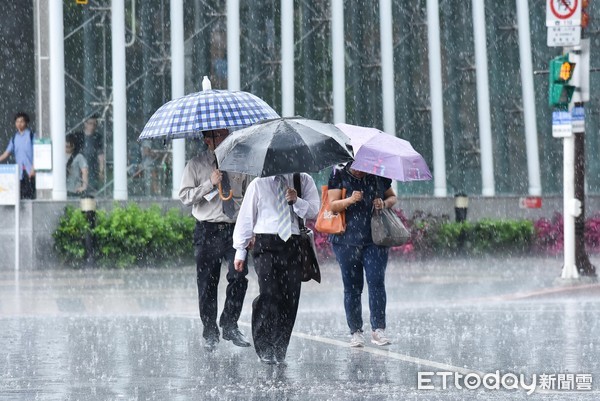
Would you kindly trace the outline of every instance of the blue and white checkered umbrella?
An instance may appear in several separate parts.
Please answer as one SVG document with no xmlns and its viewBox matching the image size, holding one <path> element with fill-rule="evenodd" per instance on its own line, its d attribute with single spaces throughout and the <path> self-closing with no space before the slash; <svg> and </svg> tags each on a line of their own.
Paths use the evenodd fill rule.
<svg viewBox="0 0 600 401">
<path fill-rule="evenodd" d="M 153 139 L 159 138 L 168 140 L 180 138 L 201 137 L 203 131 L 228 128 L 245 127 L 262 120 L 280 117 L 265 101 L 250 93 L 241 91 L 216 90 L 210 89 L 210 83 L 207 89 L 172 100 L 160 107 L 152 116 L 146 124 L 138 140 Z"/>
</svg>

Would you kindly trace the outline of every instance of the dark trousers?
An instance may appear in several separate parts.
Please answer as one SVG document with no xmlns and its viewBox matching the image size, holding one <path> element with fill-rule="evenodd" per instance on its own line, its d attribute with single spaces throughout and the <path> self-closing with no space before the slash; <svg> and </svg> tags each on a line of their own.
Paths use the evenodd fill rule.
<svg viewBox="0 0 600 401">
<path fill-rule="evenodd" d="M 233 264 L 235 253 L 232 243 L 232 236 L 234 224 L 201 222 L 197 220 L 194 234 L 195 254 L 196 258 L 199 311 L 203 326 L 203 338 L 218 338 L 220 333 L 217 324 L 217 291 L 220 278 L 222 261 L 226 262 L 228 267 L 226 297 L 223 310 L 218 324 L 225 330 L 236 329 L 248 284 L 247 276 L 248 270 L 246 266 L 243 272 L 236 272 Z"/>
<path fill-rule="evenodd" d="M 252 320 L 252 332 L 255 349 L 259 357 L 274 357 L 280 360 L 284 360 L 287 350 L 296 318 L 301 288 L 300 249 L 300 236 L 293 236 L 286 242 L 282 241 L 277 235 L 265 234 L 257 234 L 253 252 L 254 263 L 259 285 L 259 296 L 253 301 Z"/>
<path fill-rule="evenodd" d="M 340 266 L 344 288 L 344 301 L 347 323 L 352 333 L 362 329 L 363 323 L 361 298 L 364 286 L 364 276 L 367 280 L 371 330 L 386 329 L 386 302 L 385 277 L 389 248 L 372 244 L 363 246 L 356 246 L 333 243 L 332 247 Z"/>
<path fill-rule="evenodd" d="M 20 199 L 36 199 L 36 187 L 35 176 L 30 177 L 26 171 L 23 171 L 22 177 L 20 181 Z"/>
</svg>

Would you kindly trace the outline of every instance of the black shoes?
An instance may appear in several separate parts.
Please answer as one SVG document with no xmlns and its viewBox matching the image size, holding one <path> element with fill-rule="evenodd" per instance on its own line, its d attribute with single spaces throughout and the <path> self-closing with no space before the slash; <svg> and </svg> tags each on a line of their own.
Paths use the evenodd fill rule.
<svg viewBox="0 0 600 401">
<path fill-rule="evenodd" d="M 249 347 L 251 344 L 239 330 L 240 329 L 234 328 L 236 329 L 227 330 L 223 330 L 222 336 L 224 340 L 232 341 L 233 344 L 240 347 Z"/>
<path fill-rule="evenodd" d="M 280 358 L 272 356 L 265 355 L 263 356 L 259 356 L 259 360 L 263 363 L 269 365 L 276 365 L 285 367 L 287 365 L 285 361 L 285 358 Z"/>
<path fill-rule="evenodd" d="M 219 341 L 218 337 L 207 337 L 209 338 L 205 338 L 204 347 L 204 349 L 210 352 L 214 351 L 216 348 Z"/>
<path fill-rule="evenodd" d="M 277 363 L 276 359 L 272 356 L 260 356 L 259 358 L 262 363 L 269 365 L 273 365 L 277 364 Z"/>
</svg>

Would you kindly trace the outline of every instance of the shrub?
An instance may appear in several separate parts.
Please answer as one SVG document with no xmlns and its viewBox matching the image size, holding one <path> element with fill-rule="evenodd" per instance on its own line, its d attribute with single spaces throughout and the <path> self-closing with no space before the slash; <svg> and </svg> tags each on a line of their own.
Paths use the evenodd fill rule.
<svg viewBox="0 0 600 401">
<path fill-rule="evenodd" d="M 53 234 L 54 244 L 54 248 L 61 256 L 64 262 L 70 264 L 77 264 L 84 260 L 85 254 L 84 239 L 89 229 L 89 224 L 83 212 L 70 206 L 67 206 L 63 215 L 60 219 L 58 226 Z"/>
<path fill-rule="evenodd" d="M 397 209 L 397 213 L 411 233 L 411 239 L 402 246 L 390 248 L 390 254 L 405 257 L 412 257 L 451 256 L 460 254 L 475 255 L 497 252 L 523 253 L 531 250 L 536 234 L 535 224 L 529 220 L 500 220 L 484 219 L 477 222 L 451 222 L 448 215 L 437 216 L 419 211 L 415 212 L 411 218 L 406 218 L 401 211 Z M 315 232 L 315 243 L 321 257 L 326 258 L 330 257 L 332 253 L 330 244 L 327 240 L 327 235 Z M 600 218 L 597 225 L 598 232 L 595 237 L 600 247 Z"/>
<path fill-rule="evenodd" d="M 563 233 L 563 222 L 562 215 L 557 213 L 553 217 L 552 219 L 541 218 L 534 223 L 534 227 L 535 233 L 533 245 L 536 250 L 552 254 L 556 254 L 562 251 L 563 247 L 564 234 Z"/>
<path fill-rule="evenodd" d="M 418 211 L 410 218 L 406 218 L 401 210 L 396 212 L 411 232 L 411 238 L 404 246 L 390 248 L 391 255 L 407 257 L 453 256 L 458 254 L 479 255 L 496 252 L 511 253 L 534 252 L 556 254 L 563 250 L 563 220 L 561 214 L 555 214 L 552 219 L 526 220 L 499 220 L 485 219 L 475 222 L 451 222 L 447 215 L 436 216 Z M 163 214 L 157 205 L 144 210 L 135 204 L 130 204 L 123 208 L 116 205 L 112 212 L 98 211 L 96 215 L 96 227 L 91 231 L 96 245 L 96 263 L 103 266 L 115 267 L 161 264 L 193 257 L 193 247 L 192 242 L 195 219 L 190 216 L 185 216 L 177 209 L 172 209 Z M 85 261 L 86 255 L 84 242 L 90 228 L 84 213 L 69 205 L 60 219 L 57 229 L 53 234 L 55 250 L 66 264 L 77 266 Z M 586 248 L 592 252 L 600 252 L 600 215 L 586 220 L 585 233 Z M 315 243 L 320 258 L 325 259 L 334 257 L 327 235 L 314 230 L 314 221 L 307 221 L 307 225 L 315 231 Z"/>
<path fill-rule="evenodd" d="M 129 204 L 124 208 L 117 206 L 110 212 L 100 211 L 96 212 L 96 226 L 91 232 L 95 241 L 96 263 L 103 266 L 125 267 L 135 265 L 150 265 L 158 262 L 175 261 L 193 255 L 192 239 L 195 221 L 191 216 L 184 216 L 175 208 L 163 214 L 157 205 L 144 210 L 135 204 Z M 84 213 L 68 205 L 53 236 L 55 243 L 55 249 L 65 262 L 72 265 L 80 265 L 86 258 L 84 240 L 90 228 Z"/>
<path fill-rule="evenodd" d="M 522 253 L 529 250 L 533 239 L 534 231 L 534 226 L 532 221 L 526 220 L 499 220 L 483 219 L 477 222 L 446 223 L 442 227 L 441 234 L 447 233 L 448 240 L 444 243 L 451 247 L 445 250 L 450 253 L 454 253 L 462 250 L 472 254 L 481 254 L 493 252 L 514 253 Z"/>
</svg>

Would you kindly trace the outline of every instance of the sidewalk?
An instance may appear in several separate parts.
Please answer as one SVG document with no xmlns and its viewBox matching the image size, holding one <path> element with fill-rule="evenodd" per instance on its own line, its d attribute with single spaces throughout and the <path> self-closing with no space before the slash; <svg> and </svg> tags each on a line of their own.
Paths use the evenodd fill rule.
<svg viewBox="0 0 600 401">
<path fill-rule="evenodd" d="M 337 265 L 331 261 L 323 266 L 323 283 L 310 282 L 303 286 L 299 312 L 285 368 L 261 365 L 252 348 L 238 348 L 223 340 L 215 353 L 208 354 L 202 349 L 201 324 L 198 318 L 194 266 L 169 269 L 93 270 L 57 270 L 0 273 L 0 346 L 6 354 L 0 360 L 0 400 L 315 400 L 526 400 L 600 400 L 600 284 L 592 283 L 565 285 L 559 282 L 562 260 L 551 258 L 485 258 L 469 260 L 390 261 L 387 274 L 387 331 L 394 344 L 384 348 L 369 344 L 362 350 L 347 347 L 349 338 L 343 307 L 343 291 Z M 538 387 L 531 396 L 520 386 L 512 389 L 458 388 L 452 379 L 469 373 L 481 376 L 497 372 L 500 378 L 507 374 L 523 375 L 527 383 L 545 374 L 555 382 L 549 391 Z M 241 331 L 250 334 L 251 301 L 259 292 L 252 268 L 247 296 L 240 322 Z M 366 287 L 362 303 L 366 334 L 369 330 Z M 432 372 L 433 376 L 423 376 L 419 385 L 419 372 Z M 221 281 L 220 302 L 224 295 L 224 274 Z M 447 388 L 443 388 L 442 375 L 448 378 Z M 570 384 L 579 391 L 562 389 Z M 592 382 L 587 391 L 585 382 L 591 377 Z M 418 387 L 434 386 L 432 391 Z"/>
</svg>

